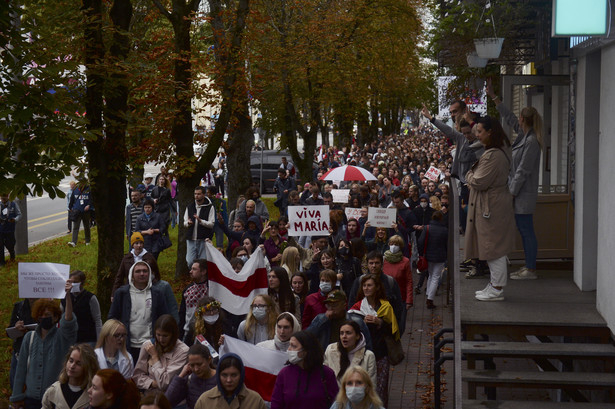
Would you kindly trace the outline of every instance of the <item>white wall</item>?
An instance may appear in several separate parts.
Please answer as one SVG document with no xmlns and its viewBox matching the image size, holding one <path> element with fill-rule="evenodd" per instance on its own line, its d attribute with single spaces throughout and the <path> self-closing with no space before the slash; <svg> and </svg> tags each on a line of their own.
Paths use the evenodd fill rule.
<svg viewBox="0 0 615 409">
<path fill-rule="evenodd" d="M 598 202 L 597 269 L 597 309 L 605 319 L 611 331 L 615 332 L 615 297 L 613 296 L 615 287 L 615 185 L 614 181 L 615 175 L 615 117 L 614 113 L 615 101 L 615 44 L 602 49 L 601 63 L 600 129 L 599 180 L 595 182 L 600 184 L 599 197 L 595 198 Z"/>
</svg>

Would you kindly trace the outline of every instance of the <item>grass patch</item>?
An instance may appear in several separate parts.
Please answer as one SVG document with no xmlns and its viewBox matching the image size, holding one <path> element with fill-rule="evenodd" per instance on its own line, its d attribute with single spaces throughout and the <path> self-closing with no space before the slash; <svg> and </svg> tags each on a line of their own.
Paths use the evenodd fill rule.
<svg viewBox="0 0 615 409">
<path fill-rule="evenodd" d="M 97 280 L 96 273 L 98 240 L 97 229 L 93 228 L 91 232 L 91 246 L 85 246 L 83 230 L 79 235 L 79 240 L 76 247 L 70 247 L 66 244 L 71 240 L 69 235 L 44 242 L 30 248 L 28 255 L 18 255 L 16 262 L 8 262 L 4 268 L 0 268 L 0 274 L 3 284 L 0 288 L 0 315 L 6 329 L 10 321 L 13 304 L 19 300 L 18 293 L 18 262 L 50 262 L 70 265 L 71 270 L 81 270 L 86 273 L 87 279 L 84 288 L 96 294 Z M 187 276 L 179 279 L 175 279 L 175 267 L 177 256 L 177 244 L 178 227 L 169 231 L 173 246 L 160 254 L 158 262 L 162 278 L 170 283 L 179 302 L 181 298 L 181 293 L 190 280 Z M 7 399 L 11 396 L 11 391 L 9 385 L 9 372 L 12 349 L 12 340 L 5 334 L 0 340 L 0 366 L 5 370 L 0 372 L 0 396 Z M 271 221 L 279 218 L 279 209 L 273 205 L 275 198 L 262 198 L 268 207 Z M 128 243 L 125 239 L 124 249 L 128 250 Z M 103 311 L 103 316 L 108 312 Z"/>
</svg>

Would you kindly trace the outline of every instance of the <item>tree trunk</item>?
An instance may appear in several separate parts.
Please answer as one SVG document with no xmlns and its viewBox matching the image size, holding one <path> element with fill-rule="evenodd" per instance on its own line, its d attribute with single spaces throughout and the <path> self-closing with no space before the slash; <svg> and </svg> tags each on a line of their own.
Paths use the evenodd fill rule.
<svg viewBox="0 0 615 409">
<path fill-rule="evenodd" d="M 100 0 L 85 0 L 83 4 L 88 23 L 85 30 L 87 87 L 86 92 L 86 109 L 89 129 L 97 134 L 97 139 L 87 141 L 91 190 L 96 213 L 98 240 L 97 283 L 97 293 L 103 315 L 108 311 L 113 280 L 124 252 L 124 223 L 118 223 L 124 220 L 124 208 L 126 200 L 126 184 L 125 171 L 127 152 L 125 135 L 128 88 L 127 76 L 121 65 L 128 55 L 130 48 L 130 40 L 127 34 L 132 14 L 132 5 L 130 0 L 115 0 L 109 13 L 114 27 L 111 46 L 109 50 L 109 65 L 102 66 L 105 56 L 102 29 L 102 5 Z M 103 72 L 109 72 L 106 82 Z M 103 134 L 103 122 L 106 126 Z"/>
<path fill-rule="evenodd" d="M 249 114 L 248 100 L 246 99 L 236 111 L 234 115 L 237 123 L 230 136 L 230 145 L 227 151 L 227 158 L 228 180 L 232 182 L 227 184 L 226 189 L 228 193 L 228 208 L 229 214 L 236 206 L 237 198 L 244 193 L 250 187 L 252 179 L 251 175 L 250 162 L 252 148 L 254 144 L 254 140 L 252 128 L 252 120 Z"/>
</svg>

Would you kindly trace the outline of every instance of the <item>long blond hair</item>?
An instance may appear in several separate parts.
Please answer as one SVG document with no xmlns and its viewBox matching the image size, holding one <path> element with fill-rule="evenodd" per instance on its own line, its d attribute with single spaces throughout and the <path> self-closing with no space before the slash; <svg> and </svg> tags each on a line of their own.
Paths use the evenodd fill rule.
<svg viewBox="0 0 615 409">
<path fill-rule="evenodd" d="M 269 295 L 261 294 L 254 297 L 252 304 L 258 298 L 262 298 L 267 306 L 267 329 L 268 339 L 273 339 L 275 332 L 277 317 L 279 314 L 278 306 Z M 252 308 L 250 308 L 246 318 L 246 322 L 244 331 L 246 339 L 252 337 L 252 332 L 256 327 L 257 323 L 258 323 L 252 312 Z"/>
<path fill-rule="evenodd" d="M 375 389 L 375 386 L 366 370 L 360 366 L 356 365 L 351 365 L 345 372 L 341 379 L 339 391 L 336 400 L 339 408 L 345 408 L 349 400 L 346 394 L 345 387 L 347 380 L 355 373 L 359 373 L 365 386 L 365 396 L 363 400 L 377 408 L 382 407 L 382 402 Z M 370 407 L 368 404 L 366 407 Z"/>
<path fill-rule="evenodd" d="M 528 126 L 533 129 L 537 139 L 540 147 L 543 148 L 543 122 L 542 118 L 538 112 L 534 107 L 526 107 L 521 110 L 521 115 Z"/>
<path fill-rule="evenodd" d="M 126 328 L 124 324 L 118 320 L 114 319 L 108 319 L 103 325 L 95 347 L 96 348 L 104 348 L 106 341 L 107 337 L 114 335 L 118 328 L 122 327 Z M 125 337 L 120 352 L 127 358 L 131 358 L 127 351 L 126 347 L 126 343 L 127 337 Z"/>
<path fill-rule="evenodd" d="M 91 380 L 96 373 L 100 369 L 98 359 L 92 347 L 88 344 L 82 343 L 70 347 L 64 361 L 61 372 L 58 379 L 61 384 L 66 384 L 69 380 L 66 370 L 67 364 L 72 353 L 76 350 L 80 352 L 80 360 L 83 371 L 83 378 L 79 387 L 82 389 L 87 389 L 91 384 Z"/>
<path fill-rule="evenodd" d="M 299 263 L 298 261 L 299 257 L 299 253 L 297 247 L 289 246 L 283 251 L 282 256 L 280 263 L 281 266 L 286 268 L 286 269 L 290 278 L 295 272 L 299 271 Z"/>
</svg>

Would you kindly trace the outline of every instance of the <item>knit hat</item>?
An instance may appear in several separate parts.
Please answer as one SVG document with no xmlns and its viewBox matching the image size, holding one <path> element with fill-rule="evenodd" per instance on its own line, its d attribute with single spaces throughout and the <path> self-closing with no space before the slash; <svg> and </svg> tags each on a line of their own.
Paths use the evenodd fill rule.
<svg viewBox="0 0 615 409">
<path fill-rule="evenodd" d="M 141 233 L 137 232 L 136 232 L 132 234 L 130 242 L 131 243 L 131 247 L 133 246 L 135 242 L 139 241 L 144 242 L 144 239 Z"/>
</svg>

